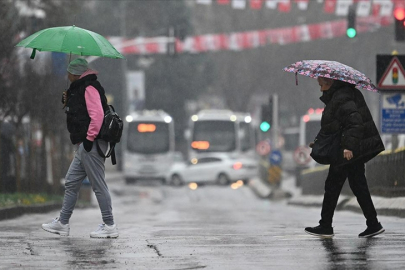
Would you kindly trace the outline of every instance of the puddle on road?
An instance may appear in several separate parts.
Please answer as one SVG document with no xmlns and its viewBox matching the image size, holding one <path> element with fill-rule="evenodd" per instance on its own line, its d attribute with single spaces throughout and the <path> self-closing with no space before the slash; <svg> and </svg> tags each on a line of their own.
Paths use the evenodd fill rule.
<svg viewBox="0 0 405 270">
<path fill-rule="evenodd" d="M 378 238 L 372 238 L 360 239 L 357 244 L 349 247 L 340 247 L 339 242 L 334 239 L 329 239 L 325 238 L 320 240 L 322 245 L 327 253 L 327 258 L 330 264 L 330 269 L 338 270 L 343 269 L 371 269 L 369 264 L 373 263 L 372 262 L 369 257 L 368 253 L 369 249 L 373 247 L 379 240 Z"/>
</svg>

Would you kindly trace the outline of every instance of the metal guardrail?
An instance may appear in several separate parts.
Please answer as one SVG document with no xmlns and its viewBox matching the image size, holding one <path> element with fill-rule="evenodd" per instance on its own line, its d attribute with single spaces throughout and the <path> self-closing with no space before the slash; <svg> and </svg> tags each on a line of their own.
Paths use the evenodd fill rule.
<svg viewBox="0 0 405 270">
<path fill-rule="evenodd" d="M 394 151 L 389 150 L 383 152 L 373 159 L 366 164 L 366 175 L 371 193 L 375 195 L 388 196 L 405 196 L 405 147 L 403 148 L 399 148 Z"/>
<path fill-rule="evenodd" d="M 366 177 L 371 194 L 386 197 L 392 197 L 405 196 L 405 147 L 397 149 L 394 151 L 384 151 L 366 164 Z M 300 174 L 302 191 L 302 194 L 320 195 L 324 193 L 324 185 L 327 175 L 329 166 L 327 165 L 313 168 L 302 170 Z M 342 194 L 352 194 L 347 181 L 346 182 L 342 190 Z"/>
</svg>

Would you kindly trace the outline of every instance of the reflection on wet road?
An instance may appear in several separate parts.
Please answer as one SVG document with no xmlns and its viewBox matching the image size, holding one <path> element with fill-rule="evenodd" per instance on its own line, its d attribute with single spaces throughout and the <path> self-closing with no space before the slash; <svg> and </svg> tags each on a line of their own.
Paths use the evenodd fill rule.
<svg viewBox="0 0 405 270">
<path fill-rule="evenodd" d="M 100 212 L 96 205 L 90 208 L 75 210 L 70 222 L 71 232 L 69 237 L 62 237 L 44 232 L 39 225 L 58 215 L 57 211 L 51 213 L 26 215 L 13 220 L 1 221 L 0 241 L 0 269 L 180 269 L 244 269 L 301 269 L 321 270 L 368 269 L 405 269 L 405 238 L 404 219 L 392 217 L 379 217 L 387 232 L 375 238 L 363 239 L 356 237 L 365 227 L 364 217 L 356 213 L 341 211 L 336 212 L 334 225 L 335 237 L 331 239 L 317 238 L 304 233 L 304 227 L 316 225 L 319 219 L 320 209 L 291 206 L 285 201 L 272 201 L 258 199 L 248 186 L 232 187 L 221 187 L 212 185 L 198 186 L 193 189 L 187 186 L 175 188 L 158 184 L 149 185 L 145 184 L 125 185 L 124 180 L 109 184 L 113 198 L 113 209 L 121 236 L 117 240 L 90 239 L 89 234 L 100 222 Z"/>
</svg>

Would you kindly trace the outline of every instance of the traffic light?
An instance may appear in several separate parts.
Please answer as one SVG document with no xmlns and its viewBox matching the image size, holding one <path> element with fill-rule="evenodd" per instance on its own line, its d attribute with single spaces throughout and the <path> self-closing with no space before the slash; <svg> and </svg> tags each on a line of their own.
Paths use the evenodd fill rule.
<svg viewBox="0 0 405 270">
<path fill-rule="evenodd" d="M 264 132 L 266 132 L 270 130 L 271 126 L 271 122 L 269 119 L 270 112 L 269 109 L 269 105 L 267 104 L 263 104 L 261 108 L 261 119 L 260 130 Z"/>
<path fill-rule="evenodd" d="M 266 132 L 270 130 L 272 126 L 273 122 L 273 107 L 272 96 L 270 96 L 269 103 L 267 104 L 262 105 L 261 110 L 261 119 L 260 130 L 264 132 Z"/>
<path fill-rule="evenodd" d="M 403 7 L 397 7 L 394 9 L 395 27 L 395 40 L 398 41 L 404 41 L 405 39 L 405 8 Z"/>
<path fill-rule="evenodd" d="M 347 29 L 346 33 L 349 38 L 353 38 L 357 35 L 356 24 L 356 12 L 353 5 L 351 7 L 350 5 L 349 11 L 347 17 Z"/>
</svg>

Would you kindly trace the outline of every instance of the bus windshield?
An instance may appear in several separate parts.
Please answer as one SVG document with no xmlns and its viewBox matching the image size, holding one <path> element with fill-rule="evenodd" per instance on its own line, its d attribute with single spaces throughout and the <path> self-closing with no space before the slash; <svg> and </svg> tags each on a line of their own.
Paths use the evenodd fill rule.
<svg viewBox="0 0 405 270">
<path fill-rule="evenodd" d="M 208 146 L 203 149 L 194 149 L 200 152 L 230 152 L 236 150 L 236 137 L 235 122 L 227 121 L 220 121 L 216 120 L 211 121 L 205 120 L 207 121 L 198 121 L 194 123 L 193 137 L 193 141 L 201 141 L 208 142 Z"/>
<path fill-rule="evenodd" d="M 139 153 L 144 154 L 154 154 L 168 152 L 170 147 L 169 146 L 170 142 L 169 135 L 169 126 L 167 123 L 159 122 L 131 122 L 128 126 L 128 133 L 127 148 L 129 152 Z"/>
<path fill-rule="evenodd" d="M 252 144 L 251 142 L 252 138 L 251 137 L 251 133 L 250 124 L 245 122 L 240 122 L 240 138 L 241 150 L 244 152 L 249 150 L 252 148 Z"/>
</svg>

